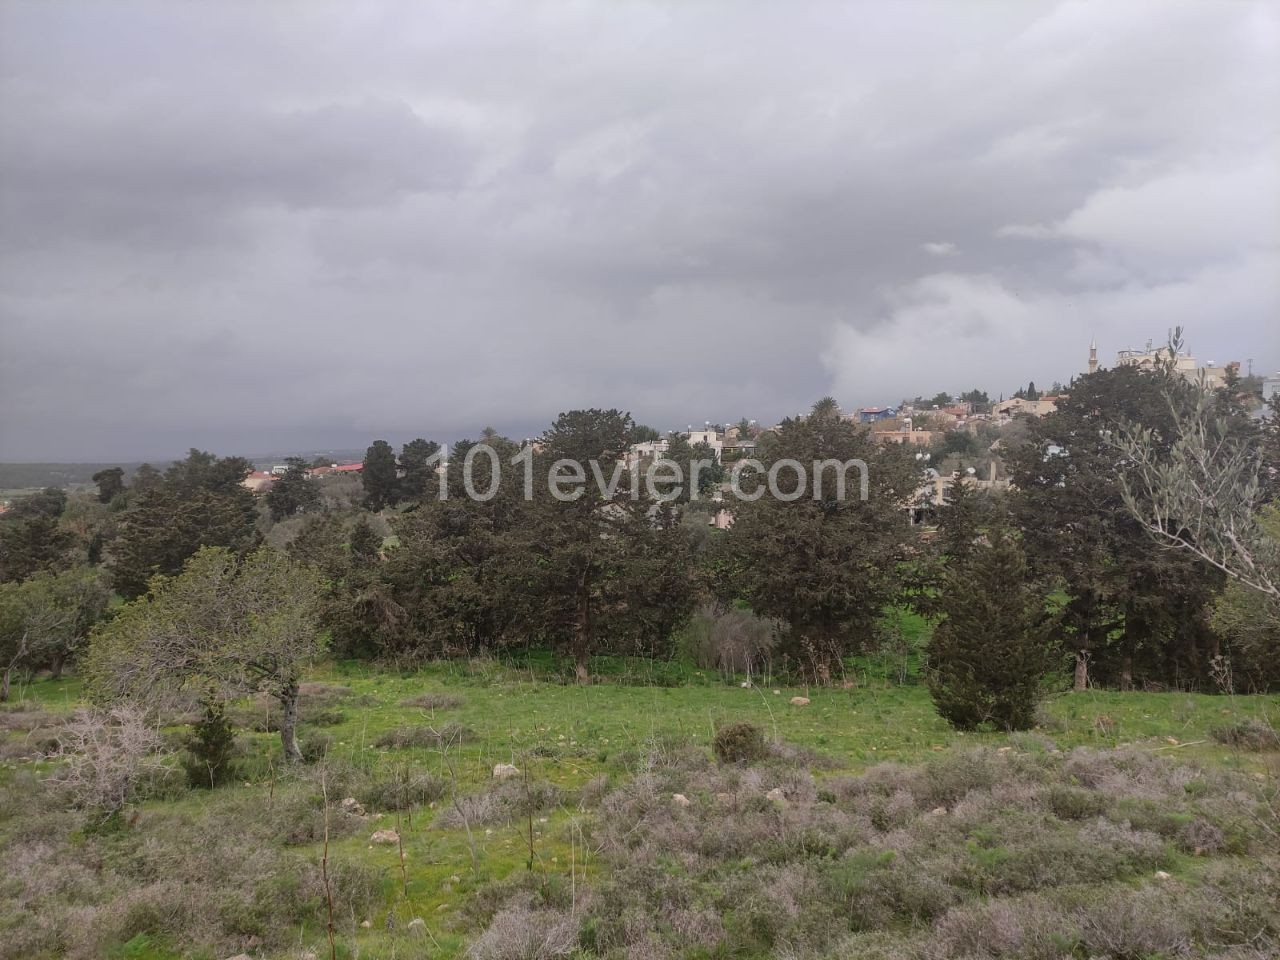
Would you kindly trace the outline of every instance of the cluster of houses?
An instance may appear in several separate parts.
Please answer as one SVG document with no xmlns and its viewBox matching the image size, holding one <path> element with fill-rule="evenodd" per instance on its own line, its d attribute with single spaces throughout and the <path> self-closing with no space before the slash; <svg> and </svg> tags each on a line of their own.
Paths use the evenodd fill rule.
<svg viewBox="0 0 1280 960">
<path fill-rule="evenodd" d="M 251 472 L 241 484 L 255 493 L 263 493 L 270 489 L 275 480 L 289 470 L 286 464 L 276 464 L 269 470 Z M 363 462 L 339 464 L 335 463 L 324 466 L 314 466 L 307 469 L 308 478 L 320 478 L 337 475 L 358 474 L 363 470 Z"/>
<path fill-rule="evenodd" d="M 855 422 L 869 426 L 872 437 L 879 442 L 924 447 L 933 446 L 947 431 L 962 430 L 974 432 L 983 424 L 1001 426 L 1022 415 L 1040 417 L 1055 412 L 1060 395 L 1047 395 L 1034 400 L 1017 397 L 992 403 L 989 410 L 977 411 L 972 403 L 955 403 L 945 406 L 918 407 L 906 402 L 896 407 L 864 407 L 856 409 L 850 416 Z"/>
<path fill-rule="evenodd" d="M 957 483 L 992 489 L 1007 487 L 1009 480 L 998 478 L 996 460 L 991 460 L 988 478 L 979 478 L 973 468 L 947 477 L 928 467 L 929 455 L 924 452 L 952 431 L 978 432 L 984 425 L 1000 427 L 1020 417 L 1041 417 L 1054 413 L 1065 393 L 1031 397 L 1017 396 L 978 407 L 968 402 L 955 402 L 945 405 L 902 403 L 897 406 L 861 406 L 848 415 L 853 422 L 865 426 L 876 442 L 923 448 L 916 456 L 926 467 L 927 481 L 906 509 L 912 523 L 924 522 L 934 506 L 945 502 Z M 706 422 L 701 430 L 690 426 L 685 435 L 691 446 L 704 445 L 719 462 L 730 463 L 753 457 L 762 436 L 779 428 L 757 426 L 754 420 L 724 427 Z M 1240 363 L 1236 361 L 1220 366 L 1211 361 L 1201 366 L 1191 354 L 1179 351 L 1173 358 L 1174 370 L 1190 379 L 1203 379 L 1209 386 L 1220 386 L 1230 375 L 1239 375 Z M 1123 349 L 1117 353 L 1116 366 L 1156 367 L 1170 362 L 1169 348 L 1154 348 L 1149 341 L 1144 349 Z M 669 450 L 674 431 L 666 436 L 633 444 L 626 457 L 627 466 L 664 456 Z M 268 471 L 255 471 L 246 478 L 243 485 L 256 492 L 264 492 L 288 467 L 277 464 Z M 307 474 L 314 478 L 360 473 L 363 464 L 355 462 L 312 467 Z M 1280 373 L 1262 380 L 1264 402 L 1280 393 Z M 709 522 L 723 529 L 732 523 L 732 513 L 722 508 Z M 1098 368 L 1096 343 L 1089 344 L 1088 371 L 1093 374 Z"/>
</svg>

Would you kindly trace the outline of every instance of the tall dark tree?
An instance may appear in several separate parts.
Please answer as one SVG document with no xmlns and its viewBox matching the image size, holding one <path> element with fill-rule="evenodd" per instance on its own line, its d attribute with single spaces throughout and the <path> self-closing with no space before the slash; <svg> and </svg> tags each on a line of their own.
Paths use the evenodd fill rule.
<svg viewBox="0 0 1280 960">
<path fill-rule="evenodd" d="M 989 529 L 1002 523 L 1008 524 L 1008 510 L 1002 499 L 978 489 L 974 485 L 962 481 L 951 484 L 945 502 L 936 505 L 937 535 L 921 544 L 908 568 L 912 587 L 910 599 L 911 605 L 924 616 L 935 617 L 941 615 L 940 596 L 948 570 L 964 562 L 980 544 Z"/>
<path fill-rule="evenodd" d="M 1002 730 L 1023 730 L 1035 725 L 1035 708 L 1044 695 L 1046 677 L 1059 662 L 1055 652 L 1052 617 L 1046 612 L 1046 592 L 1030 578 L 1027 563 L 1014 534 L 1008 528 L 988 528 L 982 541 L 967 545 L 962 553 L 952 559 L 940 593 L 941 620 L 928 643 L 926 681 L 938 712 L 955 727 L 970 730 L 988 723 Z"/>
<path fill-rule="evenodd" d="M 313 508 L 318 504 L 320 498 L 318 490 L 308 474 L 309 468 L 306 459 L 298 457 L 290 457 L 285 460 L 286 470 L 274 482 L 264 498 L 273 519 L 278 521 Z"/>
<path fill-rule="evenodd" d="M 257 507 L 253 494 L 241 483 L 251 469 L 251 463 L 240 457 L 221 458 L 193 449 L 187 458 L 170 466 L 160 483 L 137 497 L 133 506 L 121 516 L 119 532 L 110 547 L 112 580 L 116 589 L 129 599 L 145 594 L 149 580 L 157 574 L 172 576 L 180 572 L 185 561 L 202 547 L 224 547 L 239 555 L 251 549 L 260 541 L 256 531 Z"/>
<path fill-rule="evenodd" d="M 34 516 L 12 518 L 6 515 L 0 522 L 0 582 L 12 582 L 24 580 L 40 572 L 58 570 L 70 565 L 75 539 L 72 534 L 61 527 L 57 518 L 38 514 Z"/>
<path fill-rule="evenodd" d="M 778 499 L 761 489 L 759 500 L 732 504 L 735 520 L 728 536 L 735 553 L 741 594 L 758 614 L 774 617 L 790 625 L 781 648 L 791 667 L 815 682 L 827 682 L 839 673 L 842 658 L 869 643 L 883 607 L 897 596 L 900 588 L 898 565 L 905 555 L 910 534 L 904 510 L 919 482 L 919 469 L 901 446 L 878 444 L 841 414 L 838 405 L 826 397 L 807 416 L 788 419 L 781 424 L 765 455 L 770 469 L 784 459 L 799 462 L 808 475 L 803 493 L 794 499 Z M 835 479 L 838 467 L 814 471 L 814 463 L 859 461 L 866 463 L 867 499 L 860 497 L 862 471 L 855 466 L 846 472 L 846 487 L 841 497 Z M 777 469 L 777 489 L 788 497 L 796 491 L 794 471 Z M 822 475 L 821 495 L 815 496 L 815 479 Z"/>
<path fill-rule="evenodd" d="M 350 518 L 332 514 L 311 514 L 287 549 L 294 558 L 317 569 L 322 574 L 324 587 L 320 605 L 320 619 L 331 638 L 335 654 L 340 657 L 374 657 L 399 653 L 398 643 L 403 630 L 404 615 L 380 577 L 380 553 L 382 538 L 363 513 L 352 523 Z"/>
<path fill-rule="evenodd" d="M 123 469 L 119 467 L 111 467 L 96 472 L 92 477 L 93 482 L 98 485 L 98 500 L 102 503 L 110 503 L 124 491 Z"/>
<path fill-rule="evenodd" d="M 149 463 L 143 463 L 135 471 L 131 481 L 131 490 L 137 494 L 144 494 L 158 487 L 163 478 L 161 473 Z"/>
<path fill-rule="evenodd" d="M 376 440 L 367 450 L 363 463 L 362 477 L 366 506 L 376 512 L 399 502 L 400 496 L 399 481 L 396 456 L 390 444 L 383 440 Z"/>
<path fill-rule="evenodd" d="M 430 502 L 394 521 L 398 544 L 390 550 L 383 575 L 398 606 L 405 611 L 407 631 L 401 642 L 408 648 L 434 655 L 452 653 L 485 654 L 516 638 L 525 600 L 514 589 L 528 571 L 524 532 L 532 506 L 523 497 L 523 472 L 509 462 L 519 448 L 512 442 L 493 433 L 478 441 L 462 440 L 455 445 L 446 476 L 448 499 Z M 468 496 L 465 476 L 469 475 L 471 491 L 481 496 Z"/>
<path fill-rule="evenodd" d="M 243 490 L 243 481 L 253 469 L 252 463 L 245 458 L 236 456 L 222 457 L 191 447 L 186 458 L 172 463 L 164 474 L 164 483 L 169 489 L 179 493 L 204 490 L 219 494 L 232 495 Z"/>
<path fill-rule="evenodd" d="M 1042 577 L 1056 579 L 1068 595 L 1062 622 L 1076 660 L 1075 687 L 1083 690 L 1092 675 L 1103 682 L 1127 686 L 1141 678 L 1161 682 L 1205 681 L 1210 658 L 1218 652 L 1218 641 L 1209 624 L 1210 605 L 1221 586 L 1220 576 L 1192 557 L 1155 548 L 1125 506 L 1120 479 L 1124 457 L 1110 438 L 1126 423 L 1142 423 L 1168 438 L 1173 425 L 1171 405 L 1185 401 L 1190 387 L 1179 378 L 1126 366 L 1101 371 L 1078 378 L 1052 415 L 1028 421 L 1026 440 L 1009 451 L 1008 460 L 1016 493 L 1013 502 L 1032 568 Z"/>
<path fill-rule="evenodd" d="M 634 430 L 630 416 L 617 410 L 589 409 L 563 413 L 541 437 L 541 451 L 534 460 L 535 496 L 523 534 L 528 563 L 517 592 L 526 597 L 528 619 L 540 635 L 570 653 L 579 682 L 589 682 L 588 657 L 609 650 L 637 649 L 640 645 L 665 643 L 669 638 L 657 636 L 647 615 L 653 605 L 669 604 L 678 609 L 687 601 L 682 591 L 669 589 L 654 593 L 645 582 L 666 544 L 652 504 L 641 490 L 632 491 L 632 476 L 623 463 Z M 574 499 L 557 499 L 544 479 L 558 460 L 577 465 L 585 482 L 558 486 L 565 494 L 581 491 Z M 683 577 L 692 576 L 689 568 L 681 568 Z M 677 565 L 680 557 L 671 554 L 670 561 Z"/>
<path fill-rule="evenodd" d="M 440 443 L 419 438 L 404 444 L 399 460 L 399 469 L 401 474 L 399 490 L 402 497 L 409 500 L 422 501 L 434 496 L 438 488 L 438 477 L 435 464 L 432 460 L 440 451 Z"/>
</svg>

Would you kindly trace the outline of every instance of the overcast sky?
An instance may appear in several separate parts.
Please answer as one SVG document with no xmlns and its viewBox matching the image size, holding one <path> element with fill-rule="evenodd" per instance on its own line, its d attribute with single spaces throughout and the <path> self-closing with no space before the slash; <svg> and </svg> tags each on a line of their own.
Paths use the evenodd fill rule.
<svg viewBox="0 0 1280 960">
<path fill-rule="evenodd" d="M 0 5 L 0 459 L 160 459 L 197 444 L 226 454 L 365 444 L 375 436 L 457 438 L 488 424 L 521 437 L 575 406 L 618 406 L 661 429 L 747 416 L 771 422 L 830 392 L 846 407 L 980 386 L 997 396 L 1032 378 L 1042 386 L 1082 371 L 1094 335 L 1103 361 L 1180 323 L 1199 359 L 1252 359 L 1258 373 L 1280 369 L 1280 10 L 1274 2 L 780 2 L 240 3 L 6 2 Z"/>
</svg>

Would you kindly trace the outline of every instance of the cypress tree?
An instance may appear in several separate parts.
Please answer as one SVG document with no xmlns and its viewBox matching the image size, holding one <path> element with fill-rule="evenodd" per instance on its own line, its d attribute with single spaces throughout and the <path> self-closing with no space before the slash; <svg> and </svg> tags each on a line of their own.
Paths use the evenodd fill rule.
<svg viewBox="0 0 1280 960">
<path fill-rule="evenodd" d="M 1028 578 L 1027 562 L 1018 541 L 1004 528 L 992 528 L 984 540 L 950 566 L 939 599 L 943 616 L 927 648 L 927 683 L 938 713 L 959 729 L 973 729 L 988 723 L 1005 730 L 1027 729 L 1034 724 L 1035 708 L 1042 698 L 1045 678 L 1057 660 L 1050 616 L 1046 613 L 1045 592 Z"/>
<path fill-rule="evenodd" d="M 391 446 L 384 440 L 376 440 L 367 450 L 363 461 L 362 482 L 366 498 L 366 504 L 370 510 L 377 512 L 389 506 L 394 506 L 399 500 L 399 482 L 396 456 Z"/>
</svg>

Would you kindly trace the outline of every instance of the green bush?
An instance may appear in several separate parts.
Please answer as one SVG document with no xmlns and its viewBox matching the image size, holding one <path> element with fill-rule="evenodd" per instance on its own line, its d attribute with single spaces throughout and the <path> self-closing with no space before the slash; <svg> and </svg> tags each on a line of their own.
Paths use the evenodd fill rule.
<svg viewBox="0 0 1280 960">
<path fill-rule="evenodd" d="M 712 746 L 716 756 L 722 763 L 745 763 L 757 761 L 764 758 L 768 752 L 763 732 L 759 727 L 748 722 L 735 722 L 721 727 L 714 736 Z"/>
<path fill-rule="evenodd" d="M 193 724 L 192 734 L 185 741 L 186 754 L 180 759 L 188 784 L 194 788 L 212 788 L 234 781 L 237 775 L 235 735 L 230 722 L 223 710 L 215 706 L 208 706 L 200 720 Z"/>
</svg>

